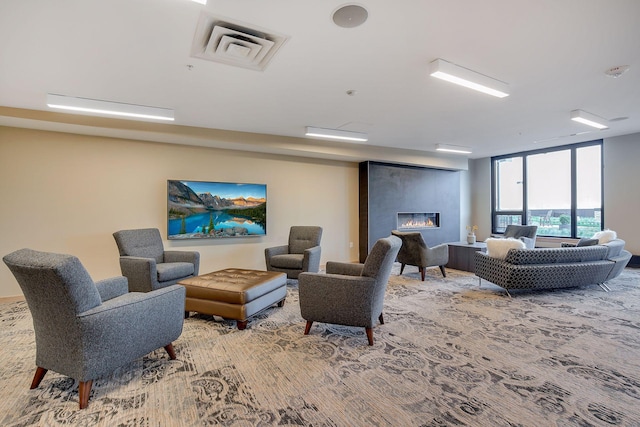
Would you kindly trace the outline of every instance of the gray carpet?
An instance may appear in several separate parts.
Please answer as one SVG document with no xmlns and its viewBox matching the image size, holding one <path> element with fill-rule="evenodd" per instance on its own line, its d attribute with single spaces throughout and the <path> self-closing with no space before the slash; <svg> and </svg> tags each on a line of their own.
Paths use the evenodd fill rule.
<svg viewBox="0 0 640 427">
<path fill-rule="evenodd" d="M 111 377 L 95 380 L 87 410 L 78 410 L 77 383 L 50 371 L 36 390 L 28 390 L 34 371 L 35 345 L 30 316 L 26 303 L 0 303 L 0 383 L 0 426 L 208 426 L 270 426 L 274 425 L 339 426 L 640 426 L 640 271 L 629 269 L 609 284 L 613 292 L 606 293 L 597 286 L 558 291 L 513 291 L 511 300 L 498 288 L 485 282 L 480 289 L 475 275 L 449 270 L 445 280 L 436 268 L 428 270 L 426 283 L 419 281 L 419 274 L 408 266 L 403 277 L 391 276 L 385 304 L 385 324 L 374 328 L 375 345 L 369 348 L 363 329 L 315 323 L 310 335 L 303 336 L 304 322 L 300 317 L 296 281 L 289 281 L 287 302 L 283 308 L 274 307 L 254 318 L 245 331 L 236 330 L 234 322 L 198 315 L 186 320 L 182 336 L 174 343 L 179 360 L 170 361 L 162 349 L 116 371 Z"/>
</svg>

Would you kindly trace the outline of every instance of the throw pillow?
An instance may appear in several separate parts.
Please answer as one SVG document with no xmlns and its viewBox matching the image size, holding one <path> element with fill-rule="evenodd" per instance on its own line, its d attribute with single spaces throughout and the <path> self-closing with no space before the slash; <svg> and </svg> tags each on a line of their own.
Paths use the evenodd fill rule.
<svg viewBox="0 0 640 427">
<path fill-rule="evenodd" d="M 577 247 L 590 246 L 599 244 L 599 240 L 597 238 L 593 238 L 589 239 L 590 238 L 581 238 L 576 245 Z"/>
<path fill-rule="evenodd" d="M 598 239 L 599 244 L 604 244 L 616 239 L 617 238 L 617 234 L 615 231 L 607 229 L 596 233 L 594 234 L 593 239 Z"/>
<path fill-rule="evenodd" d="M 501 259 L 505 259 L 510 249 L 525 249 L 526 247 L 525 243 L 522 240 L 513 238 L 489 238 L 485 241 L 487 245 L 487 255 L 492 257 Z"/>
</svg>

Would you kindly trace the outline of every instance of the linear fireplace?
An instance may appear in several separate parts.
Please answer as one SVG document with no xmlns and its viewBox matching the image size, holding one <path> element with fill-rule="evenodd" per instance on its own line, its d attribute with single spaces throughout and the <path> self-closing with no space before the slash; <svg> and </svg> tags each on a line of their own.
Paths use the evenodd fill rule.
<svg viewBox="0 0 640 427">
<path fill-rule="evenodd" d="M 422 229 L 440 228 L 440 213 L 436 212 L 421 212 L 417 213 L 399 212 L 397 214 L 397 230 Z"/>
</svg>

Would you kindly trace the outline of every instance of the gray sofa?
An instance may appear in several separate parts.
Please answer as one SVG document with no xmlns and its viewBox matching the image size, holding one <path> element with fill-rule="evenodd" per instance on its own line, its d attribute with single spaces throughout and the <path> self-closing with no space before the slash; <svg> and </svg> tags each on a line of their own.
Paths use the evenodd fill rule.
<svg viewBox="0 0 640 427">
<path fill-rule="evenodd" d="M 571 287 L 593 284 L 599 284 L 605 291 L 609 290 L 606 282 L 619 275 L 623 270 L 631 258 L 631 253 L 624 249 L 625 241 L 620 239 L 615 239 L 605 244 L 580 247 L 572 247 L 525 249 L 510 249 L 505 259 L 494 258 L 482 252 L 475 252 L 475 273 L 480 279 L 484 279 L 507 290 L 512 289 L 547 289 Z"/>
</svg>

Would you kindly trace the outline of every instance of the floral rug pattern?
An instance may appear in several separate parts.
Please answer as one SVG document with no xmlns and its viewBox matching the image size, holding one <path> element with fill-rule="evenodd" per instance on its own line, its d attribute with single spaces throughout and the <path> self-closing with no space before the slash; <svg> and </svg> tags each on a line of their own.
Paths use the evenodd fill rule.
<svg viewBox="0 0 640 427">
<path fill-rule="evenodd" d="M 640 426 L 640 271 L 629 269 L 608 284 L 613 291 L 605 292 L 596 285 L 572 289 L 544 291 L 513 291 L 510 299 L 502 289 L 483 281 L 481 287 L 473 274 L 449 270 L 443 279 L 438 269 L 428 270 L 426 282 L 420 281 L 418 272 L 407 271 L 399 277 L 397 265 L 391 277 L 385 301 L 385 324 L 374 328 L 374 346 L 368 347 L 364 329 L 314 323 L 309 335 L 303 335 L 304 321 L 300 316 L 296 281 L 289 280 L 285 307 L 273 307 L 251 319 L 245 331 L 236 330 L 235 322 L 198 314 L 185 320 L 183 335 L 174 344 L 178 359 L 171 362 L 162 348 L 117 370 L 111 376 L 95 380 L 87 410 L 78 410 L 77 382 L 50 371 L 36 390 L 28 390 L 34 371 L 35 343 L 29 310 L 25 302 L 0 303 L 0 360 L 0 425 L 5 426 L 487 426 Z"/>
</svg>

